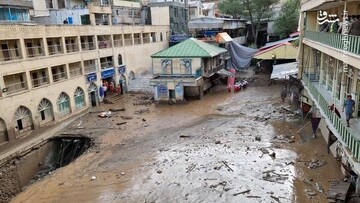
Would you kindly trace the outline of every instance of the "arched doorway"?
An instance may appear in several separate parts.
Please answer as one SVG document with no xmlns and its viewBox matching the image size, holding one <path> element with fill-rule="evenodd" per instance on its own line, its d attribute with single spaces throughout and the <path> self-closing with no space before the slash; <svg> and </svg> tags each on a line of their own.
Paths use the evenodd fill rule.
<svg viewBox="0 0 360 203">
<path fill-rule="evenodd" d="M 97 86 L 93 83 L 91 83 L 88 89 L 89 99 L 90 103 L 91 101 L 91 106 L 93 107 L 97 106 L 99 102 L 98 95 L 98 90 Z"/>
<path fill-rule="evenodd" d="M 49 122 L 53 121 L 54 119 L 53 108 L 52 103 L 47 99 L 45 98 L 41 100 L 38 106 L 38 111 L 40 115 L 40 119 L 39 124 L 40 122 L 40 127 Z"/>
<path fill-rule="evenodd" d="M 58 109 L 59 113 L 61 116 L 69 114 L 71 112 L 70 101 L 69 97 L 66 93 L 62 92 L 58 98 Z"/>
<path fill-rule="evenodd" d="M 127 92 L 126 77 L 125 78 L 124 74 L 123 74 L 120 76 L 119 83 L 121 87 L 121 94 L 125 93 L 126 92 Z"/>
<path fill-rule="evenodd" d="M 118 56 L 118 65 L 122 65 L 123 64 L 122 55 L 120 53 Z"/>
<path fill-rule="evenodd" d="M 27 107 L 21 106 L 16 110 L 14 117 L 14 121 L 15 131 L 16 135 L 22 134 L 29 131 L 33 130 L 33 121 L 32 117 L 31 112 Z"/>
<path fill-rule="evenodd" d="M 77 89 L 75 91 L 74 95 L 75 103 L 75 107 L 76 109 L 80 109 L 84 107 L 85 107 L 85 95 L 83 89 L 79 87 L 77 87 Z"/>
<path fill-rule="evenodd" d="M 9 141 L 8 139 L 8 135 L 5 121 L 4 120 L 0 118 L 0 145 L 4 143 Z"/>
</svg>

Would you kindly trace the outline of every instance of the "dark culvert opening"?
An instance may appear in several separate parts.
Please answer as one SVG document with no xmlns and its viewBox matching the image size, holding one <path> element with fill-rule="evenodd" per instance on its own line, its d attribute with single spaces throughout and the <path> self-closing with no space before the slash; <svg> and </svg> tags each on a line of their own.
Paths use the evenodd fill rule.
<svg viewBox="0 0 360 203">
<path fill-rule="evenodd" d="M 20 192 L 27 186 L 49 174 L 53 171 L 59 168 L 67 165 L 83 154 L 88 149 L 94 144 L 91 138 L 80 136 L 75 137 L 58 137 L 47 140 L 20 155 L 9 160 L 0 166 L 0 202 L 6 202 Z"/>
</svg>

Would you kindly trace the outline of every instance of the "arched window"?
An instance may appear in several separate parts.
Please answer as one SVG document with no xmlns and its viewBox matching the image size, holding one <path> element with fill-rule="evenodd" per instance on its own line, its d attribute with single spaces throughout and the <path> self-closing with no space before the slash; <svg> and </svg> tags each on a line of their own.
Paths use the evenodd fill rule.
<svg viewBox="0 0 360 203">
<path fill-rule="evenodd" d="M 118 56 L 118 65 L 122 65 L 123 64 L 122 55 L 120 53 Z"/>
<path fill-rule="evenodd" d="M 7 131 L 6 124 L 0 117 L 0 146 L 3 142 L 4 143 L 8 141 L 8 136 Z"/>
<path fill-rule="evenodd" d="M 84 92 L 80 87 L 76 87 L 78 88 L 76 89 L 74 94 L 75 104 L 75 108 L 78 109 L 83 108 L 85 105 L 85 97 Z"/>
<path fill-rule="evenodd" d="M 14 121 L 15 131 L 18 132 L 22 133 L 25 132 L 32 130 L 33 130 L 33 122 L 30 110 L 27 107 L 21 106 L 16 110 L 14 117 Z"/>
<path fill-rule="evenodd" d="M 61 115 L 65 115 L 70 113 L 71 112 L 70 109 L 70 102 L 69 97 L 66 93 L 62 92 L 59 97 L 58 100 L 58 106 L 59 114 Z"/>
<path fill-rule="evenodd" d="M 49 100 L 44 98 L 44 99 L 41 100 L 38 107 L 38 111 L 40 115 L 40 119 L 42 122 L 46 122 L 54 120 L 53 112 L 53 108 L 52 104 Z"/>
</svg>

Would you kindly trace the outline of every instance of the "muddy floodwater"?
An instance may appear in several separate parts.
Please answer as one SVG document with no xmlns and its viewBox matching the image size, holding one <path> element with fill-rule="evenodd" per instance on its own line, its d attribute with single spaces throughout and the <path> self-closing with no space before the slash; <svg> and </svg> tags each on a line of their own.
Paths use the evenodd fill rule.
<svg viewBox="0 0 360 203">
<path fill-rule="evenodd" d="M 312 133 L 304 131 L 302 135 L 296 132 L 304 123 L 296 113 L 283 110 L 294 107 L 280 101 L 280 86 L 250 87 L 246 90 L 235 93 L 229 93 L 221 88 L 207 94 L 203 100 L 192 101 L 187 104 L 173 105 L 136 105 L 143 95 L 127 95 L 115 104 L 104 104 L 95 111 L 121 108 L 125 107 L 125 111 L 114 112 L 111 118 L 99 118 L 96 113 L 90 113 L 71 124 L 63 133 L 73 133 L 85 135 L 94 139 L 95 145 L 86 153 L 67 166 L 59 169 L 28 187 L 14 198 L 12 202 L 131 202 L 139 203 L 214 202 L 327 202 L 325 195 L 315 187 L 319 184 L 325 192 L 328 188 L 331 180 L 340 178 L 341 174 L 338 162 L 328 154 L 322 137 L 312 138 Z M 316 169 L 311 169 L 307 167 L 311 159 L 316 160 L 326 160 L 326 165 Z"/>
</svg>

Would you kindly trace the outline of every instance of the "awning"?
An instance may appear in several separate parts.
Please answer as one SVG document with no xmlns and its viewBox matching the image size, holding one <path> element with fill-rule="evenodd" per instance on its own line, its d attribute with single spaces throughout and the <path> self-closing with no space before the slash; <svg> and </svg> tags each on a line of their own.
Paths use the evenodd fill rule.
<svg viewBox="0 0 360 203">
<path fill-rule="evenodd" d="M 235 74 L 228 71 L 224 69 L 220 69 L 217 73 L 217 74 L 226 76 L 230 76 L 235 77 Z"/>
<path fill-rule="evenodd" d="M 291 62 L 293 63 L 288 63 L 276 65 L 273 66 L 273 69 L 270 80 L 271 79 L 287 79 L 292 75 L 296 75 L 298 72 L 298 62 Z"/>
</svg>

